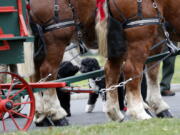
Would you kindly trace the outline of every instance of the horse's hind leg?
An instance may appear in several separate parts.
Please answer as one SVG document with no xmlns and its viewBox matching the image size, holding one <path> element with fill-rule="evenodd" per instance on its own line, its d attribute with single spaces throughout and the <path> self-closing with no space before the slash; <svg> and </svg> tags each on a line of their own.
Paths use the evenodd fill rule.
<svg viewBox="0 0 180 135">
<path fill-rule="evenodd" d="M 118 97 L 117 87 L 116 89 L 108 91 L 106 91 L 107 93 L 106 110 L 108 112 L 106 112 L 110 119 L 116 121 L 122 121 L 124 118 L 123 114 L 120 111 Z M 118 59 L 111 59 L 107 60 L 105 67 L 106 81 L 106 88 L 108 88 L 112 86 L 113 85 L 117 85 L 119 80 L 121 67 L 122 61 L 121 61 Z"/>
<path fill-rule="evenodd" d="M 127 115 L 131 116 L 134 119 L 138 119 L 140 120 L 152 118 L 146 113 L 144 103 L 142 98 L 140 88 L 141 90 L 141 76 L 138 76 L 142 73 L 143 69 L 143 62 L 138 62 L 135 60 L 131 60 L 129 59 L 126 63 L 124 68 L 125 74 L 125 76 L 126 80 L 130 78 L 133 78 L 134 79 L 126 84 L 126 88 L 127 106 Z M 138 78 L 136 78 L 133 77 L 137 77 Z"/>
<path fill-rule="evenodd" d="M 155 67 L 150 70 L 146 73 L 147 83 L 147 97 L 146 99 L 149 105 L 154 111 L 157 115 L 159 117 L 172 117 L 171 113 L 169 111 L 169 107 L 167 103 L 163 100 L 161 95 L 160 92 L 160 87 L 158 79 L 159 65 Z M 147 65 L 147 68 L 151 66 L 153 66 L 151 65 L 155 63 L 153 63 Z"/>
<path fill-rule="evenodd" d="M 151 117 L 150 115 L 146 113 L 145 109 L 146 107 L 143 101 L 143 99 L 141 93 L 141 86 L 142 76 L 144 64 L 149 54 L 149 47 L 153 44 L 154 38 L 154 37 L 145 36 L 140 33 L 138 33 L 137 37 L 134 38 L 134 40 L 130 40 L 128 46 L 129 47 L 128 50 L 127 59 L 125 64 L 123 68 L 124 73 L 125 77 L 125 80 L 132 78 L 132 81 L 129 81 L 126 85 L 127 113 L 127 115 L 131 116 L 131 118 L 136 119 L 142 120 L 146 119 L 150 119 Z M 142 30 L 144 29 L 140 29 L 140 31 Z M 141 38 L 141 39 L 138 38 L 142 37 Z"/>
</svg>

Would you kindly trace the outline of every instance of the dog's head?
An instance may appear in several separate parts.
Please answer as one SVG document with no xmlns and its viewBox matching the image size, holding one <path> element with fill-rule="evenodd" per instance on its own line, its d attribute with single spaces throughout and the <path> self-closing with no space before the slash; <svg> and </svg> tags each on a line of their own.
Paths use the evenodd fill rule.
<svg viewBox="0 0 180 135">
<path fill-rule="evenodd" d="M 98 61 L 94 58 L 86 58 L 82 60 L 81 63 L 80 71 L 83 73 L 85 73 L 93 71 L 100 69 L 100 67 Z"/>
<path fill-rule="evenodd" d="M 79 70 L 79 67 L 74 65 L 70 62 L 69 61 L 65 61 L 61 63 L 60 66 L 58 73 L 58 78 L 62 78 L 72 76 L 76 74 Z"/>
</svg>

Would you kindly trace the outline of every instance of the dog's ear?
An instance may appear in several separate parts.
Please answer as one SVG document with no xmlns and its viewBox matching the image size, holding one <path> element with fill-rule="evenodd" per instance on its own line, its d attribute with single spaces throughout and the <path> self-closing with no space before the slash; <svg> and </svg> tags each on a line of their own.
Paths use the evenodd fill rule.
<svg viewBox="0 0 180 135">
<path fill-rule="evenodd" d="M 94 58 L 87 58 L 83 59 L 81 63 L 81 67 L 80 71 L 83 73 L 84 73 L 97 70 L 101 68 L 100 67 L 98 61 Z"/>
<path fill-rule="evenodd" d="M 92 65 L 91 69 L 92 67 L 92 71 L 97 70 L 101 69 L 100 68 L 100 66 L 98 62 L 94 57 L 91 61 L 91 67 Z"/>
<path fill-rule="evenodd" d="M 64 70 L 69 67 L 73 66 L 73 64 L 72 63 L 68 61 L 65 61 L 61 63 L 59 69 L 60 70 Z"/>
<path fill-rule="evenodd" d="M 58 74 L 58 78 L 62 78 L 67 77 L 74 75 L 79 71 L 79 67 L 72 64 L 73 63 L 69 61 L 65 61 L 63 62 L 62 62 L 59 68 Z"/>
<path fill-rule="evenodd" d="M 82 73 L 86 73 L 86 69 L 85 71 L 86 67 L 85 66 L 81 64 L 80 71 Z"/>
</svg>

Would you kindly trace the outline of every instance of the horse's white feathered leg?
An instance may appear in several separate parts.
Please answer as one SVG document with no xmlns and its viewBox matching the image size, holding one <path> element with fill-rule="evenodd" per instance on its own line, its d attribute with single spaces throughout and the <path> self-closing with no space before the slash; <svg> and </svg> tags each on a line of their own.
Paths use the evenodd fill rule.
<svg viewBox="0 0 180 135">
<path fill-rule="evenodd" d="M 145 105 L 143 101 L 142 102 L 142 97 L 140 98 L 137 97 L 137 95 L 133 95 L 132 92 L 128 92 L 127 90 L 127 106 L 128 110 L 127 111 L 127 115 L 131 116 L 133 119 L 143 120 L 145 119 L 149 119 L 152 117 L 146 113 L 144 109 L 144 105 Z"/>
<path fill-rule="evenodd" d="M 44 113 L 44 106 L 43 99 L 42 95 L 43 97 L 42 92 L 37 92 L 39 93 L 34 93 L 35 101 L 35 109 L 36 111 L 34 119 L 35 122 L 38 123 L 40 122 L 46 117 Z"/>
<path fill-rule="evenodd" d="M 105 102 L 106 108 L 104 111 L 107 115 L 110 120 L 116 121 L 120 122 L 124 120 L 124 116 L 121 112 L 119 106 L 119 102 L 117 101 L 118 102 L 114 102 L 111 96 L 109 98 L 109 94 L 107 92 L 107 101 Z"/>
<path fill-rule="evenodd" d="M 148 103 L 148 104 L 155 112 L 157 114 L 165 110 L 169 109 L 169 107 L 167 103 L 163 100 L 161 95 L 160 92 L 160 87 L 158 79 L 155 80 L 157 81 L 153 81 L 148 75 L 149 74 L 146 74 L 147 84 L 147 99 L 146 99 Z"/>
<path fill-rule="evenodd" d="M 43 95 L 44 109 L 44 113 L 48 115 L 46 116 L 51 116 L 52 120 L 58 120 L 66 116 L 67 114 L 64 109 L 60 106 L 60 102 L 59 101 L 56 93 L 56 89 L 49 89 L 45 91 L 44 90 Z"/>
</svg>

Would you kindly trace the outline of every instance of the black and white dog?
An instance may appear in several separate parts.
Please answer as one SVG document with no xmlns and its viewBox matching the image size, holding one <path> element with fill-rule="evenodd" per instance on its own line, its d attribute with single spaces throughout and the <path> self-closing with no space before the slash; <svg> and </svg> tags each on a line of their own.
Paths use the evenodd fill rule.
<svg viewBox="0 0 180 135">
<path fill-rule="evenodd" d="M 95 58 L 86 58 L 82 60 L 81 63 L 80 71 L 83 73 L 91 72 L 92 71 L 99 70 L 101 68 L 98 62 Z M 95 106 L 95 104 L 99 95 L 100 94 L 92 93 L 90 94 L 89 95 L 89 96 L 87 104 L 85 110 L 85 112 L 90 113 L 92 112 Z M 91 88 L 100 89 L 98 90 L 105 88 L 105 79 L 104 77 L 100 78 L 102 79 L 94 78 L 89 79 L 89 85 Z M 124 105 L 124 90 L 121 86 L 119 89 L 118 87 L 118 92 L 120 108 L 122 110 L 124 110 L 125 106 Z M 103 106 L 103 110 L 105 113 L 106 109 L 105 106 Z M 105 94 L 103 97 L 103 101 L 105 104 L 105 99 L 107 98 L 104 98 Z M 122 81 L 123 77 L 122 78 L 121 76 L 120 81 Z"/>
<path fill-rule="evenodd" d="M 99 70 L 100 68 L 99 64 L 97 60 L 93 58 L 86 58 L 82 60 L 81 63 L 80 71 L 83 73 L 91 72 L 92 71 Z M 89 95 L 88 102 L 85 108 L 85 112 L 90 113 L 92 112 L 95 106 L 95 104 L 99 95 L 100 94 L 94 93 L 90 93 Z M 101 89 L 105 87 L 105 79 L 103 78 L 99 80 L 100 79 L 95 78 L 91 78 L 90 80 L 89 78 L 89 87 L 92 88 L 100 90 Z M 103 105 L 103 110 L 105 109 Z M 105 102 L 105 99 L 102 100 Z"/>
<path fill-rule="evenodd" d="M 69 61 L 65 61 L 61 63 L 60 66 L 58 73 L 58 77 L 57 79 L 63 78 L 75 75 L 79 70 L 79 67 L 75 65 L 71 64 L 73 63 Z M 61 90 L 59 89 L 61 88 L 57 88 L 56 91 L 57 91 L 57 95 L 61 105 L 65 110 L 67 112 L 67 116 L 71 116 L 70 105 L 70 92 L 64 92 Z"/>
</svg>

